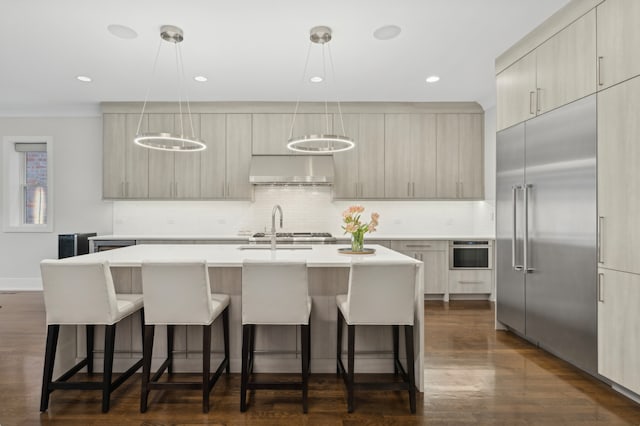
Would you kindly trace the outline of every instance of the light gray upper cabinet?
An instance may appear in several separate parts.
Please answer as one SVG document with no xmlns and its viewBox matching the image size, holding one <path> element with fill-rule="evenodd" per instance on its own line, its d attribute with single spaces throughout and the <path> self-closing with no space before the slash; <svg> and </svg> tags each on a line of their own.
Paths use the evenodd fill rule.
<svg viewBox="0 0 640 426">
<path fill-rule="evenodd" d="M 291 114 L 275 113 L 253 114 L 253 128 L 252 151 L 253 155 L 291 155 L 297 154 L 286 147 L 291 131 L 291 125 L 294 117 L 292 112 Z M 293 130 L 293 137 L 297 136 L 313 134 L 332 134 L 333 128 L 332 117 L 324 114 L 296 114 Z"/>
<path fill-rule="evenodd" d="M 484 116 L 481 114 L 459 114 L 459 152 L 458 163 L 459 173 L 458 178 L 459 182 L 458 199 L 484 199 Z"/>
<path fill-rule="evenodd" d="M 136 135 L 140 114 L 111 113 L 103 115 L 103 198 L 128 198 L 139 199 L 148 197 L 148 169 L 149 163 L 148 150 L 135 144 L 133 140 Z M 147 119 L 144 115 L 141 125 L 141 132 L 147 132 Z"/>
<path fill-rule="evenodd" d="M 598 84 L 600 90 L 640 74 L 640 56 L 637 52 L 640 45 L 640 3 L 636 0 L 608 0 L 597 6 L 597 26 Z"/>
<path fill-rule="evenodd" d="M 334 198 L 360 199 L 369 198 L 384 198 L 384 166 L 385 158 L 384 135 L 384 114 L 343 114 L 342 119 L 344 123 L 344 133 L 355 141 L 355 148 L 348 151 L 333 154 L 335 169 L 335 177 L 333 186 Z M 335 128 L 338 133 L 343 133 L 339 115 L 334 115 Z"/>
<path fill-rule="evenodd" d="M 596 17 L 595 10 L 592 10 L 548 40 L 536 49 L 537 65 L 537 112 L 541 114 L 588 95 L 596 91 Z"/>
<path fill-rule="evenodd" d="M 149 198 L 160 199 L 196 199 L 200 197 L 200 152 L 180 152 L 176 153 L 151 149 L 149 153 Z M 191 126 L 188 115 L 183 115 L 183 125 L 190 128 L 181 130 L 180 114 L 160 114 L 150 113 L 148 117 L 149 133 L 167 132 L 181 134 L 184 130 L 185 136 L 191 136 Z M 199 115 L 195 114 L 192 117 L 195 136 L 200 137 L 200 128 Z"/>
<path fill-rule="evenodd" d="M 581 17 L 544 42 L 533 51 L 514 63 L 497 75 L 497 127 L 498 131 L 588 95 L 596 91 L 596 18 L 594 9 Z"/>
<path fill-rule="evenodd" d="M 200 114 L 200 126 L 201 138 L 207 145 L 207 149 L 201 152 L 201 173 L 200 178 L 201 198 L 224 198 L 226 190 L 226 114 Z"/>
<path fill-rule="evenodd" d="M 436 198 L 436 114 L 385 114 L 385 198 L 391 198 L 410 199 L 415 198 Z"/>
<path fill-rule="evenodd" d="M 251 157 L 251 149 L 252 119 L 251 114 L 227 114 L 226 119 L 227 136 L 226 137 L 226 198 L 239 199 L 250 199 L 252 195 L 252 187 L 249 181 L 249 172 Z"/>
<path fill-rule="evenodd" d="M 198 152 L 180 152 L 174 153 L 174 189 L 173 198 L 178 199 L 198 199 L 201 195 L 201 161 L 202 151 Z M 201 139 L 201 126 L 199 114 L 182 114 L 182 120 L 180 114 L 174 114 L 174 128 L 176 132 L 185 136 L 194 136 Z"/>
<path fill-rule="evenodd" d="M 251 199 L 252 190 L 249 180 L 249 168 L 251 157 L 251 135 L 252 123 L 251 114 L 200 114 L 202 138 L 208 145 L 206 150 L 201 152 L 201 198 Z"/>
<path fill-rule="evenodd" d="M 460 185 L 459 174 L 459 163 L 460 121 L 457 114 L 437 114 L 437 198 L 458 198 Z"/>
<path fill-rule="evenodd" d="M 536 52 L 533 51 L 504 70 L 496 76 L 497 94 L 497 129 L 498 131 L 536 116 L 536 107 L 535 103 L 536 95 Z"/>
<path fill-rule="evenodd" d="M 437 199 L 482 199 L 484 194 L 483 116 L 479 114 L 438 114 L 437 121 Z"/>
</svg>

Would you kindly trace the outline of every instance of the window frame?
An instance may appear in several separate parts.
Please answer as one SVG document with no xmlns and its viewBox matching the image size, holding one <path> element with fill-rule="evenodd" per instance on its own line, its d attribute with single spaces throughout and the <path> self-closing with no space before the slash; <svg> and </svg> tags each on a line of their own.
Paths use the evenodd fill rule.
<svg viewBox="0 0 640 426">
<path fill-rule="evenodd" d="M 53 136 L 3 136 L 3 232 L 20 232 L 49 233 L 54 231 L 54 209 L 53 154 Z M 24 224 L 24 211 L 22 190 L 24 166 L 24 153 L 15 151 L 15 143 L 46 143 L 47 163 L 47 196 L 46 200 L 47 210 L 47 222 L 43 224 Z"/>
</svg>

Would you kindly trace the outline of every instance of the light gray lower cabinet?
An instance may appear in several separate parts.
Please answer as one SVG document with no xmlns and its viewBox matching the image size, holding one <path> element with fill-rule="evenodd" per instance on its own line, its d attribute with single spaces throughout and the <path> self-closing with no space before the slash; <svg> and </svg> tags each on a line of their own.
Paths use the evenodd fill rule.
<svg viewBox="0 0 640 426">
<path fill-rule="evenodd" d="M 344 123 L 344 133 L 355 141 L 356 146 L 351 150 L 333 154 L 335 173 L 333 192 L 334 198 L 341 199 L 351 199 L 384 198 L 384 166 L 385 158 L 384 135 L 384 114 L 343 114 L 342 121 L 339 115 L 334 115 L 335 128 L 338 133 L 343 134 L 342 123 Z"/>
<path fill-rule="evenodd" d="M 449 270 L 449 294 L 491 294 L 493 285 L 493 270 L 488 269 L 478 270 L 458 270 Z"/>
<path fill-rule="evenodd" d="M 640 275 L 601 268 L 599 268 L 598 291 L 598 373 L 640 395 L 640 364 L 638 360 L 640 356 L 640 315 L 637 310 L 640 303 Z"/>
<path fill-rule="evenodd" d="M 407 240 L 405 241 L 392 241 L 391 248 L 392 249 L 424 262 L 424 293 L 442 295 L 446 300 L 448 297 L 448 241 L 414 240 Z"/>
</svg>

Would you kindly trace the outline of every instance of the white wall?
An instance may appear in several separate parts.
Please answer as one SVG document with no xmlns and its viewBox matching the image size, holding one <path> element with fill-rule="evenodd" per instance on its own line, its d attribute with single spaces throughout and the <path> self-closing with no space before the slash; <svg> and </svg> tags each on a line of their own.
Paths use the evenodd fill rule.
<svg viewBox="0 0 640 426">
<path fill-rule="evenodd" d="M 0 118 L 0 136 L 52 136 L 54 148 L 54 229 L 52 233 L 12 233 L 0 232 L 0 290 L 31 289 L 41 289 L 39 262 L 45 258 L 57 258 L 57 234 L 79 232 L 112 233 L 112 203 L 101 201 L 102 185 L 102 126 L 100 117 L 68 118 L 33 118 Z"/>
</svg>

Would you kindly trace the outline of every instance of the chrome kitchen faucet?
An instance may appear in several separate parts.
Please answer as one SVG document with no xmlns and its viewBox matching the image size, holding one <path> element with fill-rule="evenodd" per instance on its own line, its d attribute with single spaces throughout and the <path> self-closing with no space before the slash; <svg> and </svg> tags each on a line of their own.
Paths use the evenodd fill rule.
<svg viewBox="0 0 640 426">
<path fill-rule="evenodd" d="M 273 208 L 272 212 L 272 216 L 271 239 L 271 250 L 275 250 L 276 248 L 276 233 L 275 220 L 276 212 L 279 211 L 280 213 L 280 228 L 284 227 L 283 226 L 283 213 L 282 209 L 280 205 L 275 205 Z"/>
</svg>

